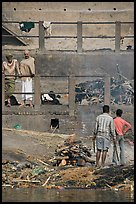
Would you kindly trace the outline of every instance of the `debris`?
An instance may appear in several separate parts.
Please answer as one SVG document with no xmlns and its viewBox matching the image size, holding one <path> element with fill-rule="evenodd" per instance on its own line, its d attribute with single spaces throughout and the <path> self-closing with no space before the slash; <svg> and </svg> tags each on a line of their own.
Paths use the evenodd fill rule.
<svg viewBox="0 0 136 204">
<path fill-rule="evenodd" d="M 13 182 L 26 182 L 39 183 L 41 181 L 37 180 L 30 180 L 26 179 L 28 180 L 18 179 L 13 179 Z"/>
<path fill-rule="evenodd" d="M 17 145 L 11 152 L 11 145 L 8 151 L 3 148 L 2 171 L 2 188 L 12 188 L 41 187 L 49 189 L 54 188 L 60 189 L 67 188 L 88 188 L 95 189 L 100 188 L 109 189 L 108 185 L 112 187 L 111 191 L 112 190 L 128 190 L 133 192 L 134 188 L 133 182 L 134 180 L 134 160 L 124 166 L 109 166 L 109 168 L 103 169 L 105 168 L 97 169 L 94 165 L 93 160 L 95 156 L 90 140 L 91 136 L 84 138 L 82 136 L 82 141 L 78 136 L 74 134 L 71 135 L 53 134 L 30 131 L 11 129 L 6 128 L 6 134 L 9 134 L 8 141 L 9 143 L 9 139 L 13 134 L 16 140 L 16 135 L 21 135 L 25 138 L 22 146 L 19 143 L 19 148 Z M 39 150 L 36 154 L 31 153 L 22 148 L 27 143 L 28 148 L 28 143 L 26 139 L 26 133 L 30 140 L 41 146 L 41 140 L 45 142 L 48 146 L 51 143 L 53 146 L 45 152 L 43 154 L 39 154 Z M 133 146 L 126 145 L 129 156 L 133 151 Z M 19 155 L 15 153 L 21 153 L 21 157 L 15 156 L 13 155 Z M 44 151 L 47 147 L 44 144 Z M 60 160 L 57 160 L 57 157 L 60 157 Z M 129 160 L 133 159 L 132 155 Z M 88 163 L 88 159 L 90 160 Z M 17 142 L 18 145 L 18 139 Z"/>
<path fill-rule="evenodd" d="M 50 165 L 46 163 L 39 159 L 37 159 L 38 161 L 47 166 L 48 166 Z"/>
<path fill-rule="evenodd" d="M 60 164 L 58 165 L 61 166 L 65 166 L 67 162 L 65 159 L 62 159 Z"/>
<path fill-rule="evenodd" d="M 42 167 L 38 167 L 36 168 L 32 171 L 32 175 L 35 175 L 33 176 L 38 175 L 44 173 L 45 173 L 45 169 Z"/>
<path fill-rule="evenodd" d="M 133 83 L 131 83 L 131 80 L 129 80 L 121 74 L 121 73 L 118 67 L 117 73 L 119 77 L 118 78 L 112 77 L 111 78 L 111 85 L 110 89 L 111 93 L 111 103 L 114 104 L 119 104 L 133 105 L 134 103 L 134 90 Z M 89 105 L 90 104 L 94 104 L 103 103 L 104 101 L 104 80 L 103 78 L 99 78 L 91 81 L 87 81 L 83 83 L 80 83 L 76 85 L 75 91 L 78 92 L 75 97 L 75 102 L 81 104 L 83 99 L 87 101 Z"/>
<path fill-rule="evenodd" d="M 52 135 L 58 127 L 58 125 L 57 125 L 52 132 Z"/>
<path fill-rule="evenodd" d="M 9 184 L 3 184 L 2 187 L 12 187 L 13 189 L 13 186 Z"/>
<path fill-rule="evenodd" d="M 91 166 L 87 167 L 83 165 L 77 166 L 71 166 L 67 165 L 67 168 L 64 168 L 64 166 L 59 166 L 53 169 L 53 171 L 49 171 L 43 172 L 44 167 L 40 166 L 36 166 L 38 167 L 32 169 L 28 169 L 29 171 L 21 169 L 13 169 L 17 164 L 14 162 L 9 162 L 2 165 L 2 187 L 27 187 L 36 186 L 34 187 L 42 186 L 48 188 L 58 188 L 63 189 L 67 187 L 73 187 L 78 188 L 76 187 L 85 188 L 109 188 L 116 191 L 123 190 L 129 190 L 133 191 L 134 189 L 134 165 L 123 166 L 123 167 L 119 166 L 99 169 L 95 169 L 95 167 Z M 50 185 L 47 185 L 49 181 L 50 179 Z M 52 168 L 52 166 L 49 167 Z M 26 176 L 21 176 L 24 175 Z"/>
<path fill-rule="evenodd" d="M 19 124 L 17 124 L 13 127 L 18 130 L 22 129 L 22 126 Z"/>
<path fill-rule="evenodd" d="M 21 169 L 26 168 L 32 168 L 32 164 L 31 163 L 26 161 L 27 162 L 22 162 L 17 165 L 16 167 Z"/>
<path fill-rule="evenodd" d="M 115 188 L 118 189 L 117 186 L 121 188 L 121 186 L 125 186 L 126 182 L 124 184 L 124 181 L 129 180 L 132 182 L 133 182 L 134 178 L 134 165 L 130 165 L 128 166 L 114 166 L 109 168 L 103 169 L 96 169 L 98 170 L 93 173 L 93 174 L 97 175 L 101 175 L 96 179 L 93 180 L 97 183 L 97 187 L 105 187 L 105 184 L 107 187 L 107 184 L 113 188 L 111 189 Z"/>
<path fill-rule="evenodd" d="M 47 184 L 51 177 L 49 176 L 48 178 L 42 186 L 45 186 Z"/>
</svg>

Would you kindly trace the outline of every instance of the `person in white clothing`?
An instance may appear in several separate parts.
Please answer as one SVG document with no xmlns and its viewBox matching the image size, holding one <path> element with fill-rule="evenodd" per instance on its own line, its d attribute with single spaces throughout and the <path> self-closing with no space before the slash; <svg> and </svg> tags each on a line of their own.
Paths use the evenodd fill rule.
<svg viewBox="0 0 136 204">
<path fill-rule="evenodd" d="M 20 106 L 25 106 L 26 101 L 30 101 L 29 102 L 30 107 L 33 107 L 33 103 L 32 102 L 33 98 L 32 91 L 32 78 L 34 77 L 35 73 L 35 60 L 34 58 L 30 56 L 30 52 L 27 50 L 25 50 L 24 53 L 25 59 L 23 59 L 20 63 L 20 70 L 22 77 L 21 76 L 22 82 L 22 102 Z"/>
</svg>

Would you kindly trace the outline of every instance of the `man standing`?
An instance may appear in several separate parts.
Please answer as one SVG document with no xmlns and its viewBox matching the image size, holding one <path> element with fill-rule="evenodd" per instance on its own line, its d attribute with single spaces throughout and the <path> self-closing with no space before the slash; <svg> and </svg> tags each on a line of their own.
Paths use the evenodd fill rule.
<svg viewBox="0 0 136 204">
<path fill-rule="evenodd" d="M 20 75 L 19 64 L 17 60 L 18 59 L 13 59 L 13 55 L 10 53 L 9 52 L 6 56 L 7 61 L 3 61 L 2 66 L 2 71 L 4 75 L 5 73 L 5 99 L 7 102 L 7 106 L 11 107 L 11 103 L 10 98 L 13 93 L 14 93 L 15 89 L 15 82 L 16 76 L 14 75 Z"/>
<path fill-rule="evenodd" d="M 111 137 L 115 143 L 116 141 L 116 137 L 114 123 L 113 119 L 109 114 L 109 107 L 108 105 L 104 105 L 103 108 L 103 113 L 96 117 L 96 120 L 94 132 L 94 140 L 96 137 L 96 146 L 97 150 L 96 155 L 96 167 L 97 167 L 103 166 L 104 168 L 107 155 L 108 150 L 110 146 L 111 141 Z M 101 158 L 101 165 L 99 164 L 100 156 Z"/>
<path fill-rule="evenodd" d="M 24 53 L 25 59 L 23 59 L 20 63 L 20 71 L 22 75 L 21 80 L 22 78 L 22 104 L 19 106 L 24 106 L 26 101 L 30 101 L 29 102 L 30 107 L 33 107 L 32 99 L 33 99 L 31 92 L 32 94 L 32 77 L 34 77 L 35 73 L 35 60 L 34 58 L 30 56 L 30 52 L 27 50 L 25 50 Z"/>
<path fill-rule="evenodd" d="M 116 117 L 114 119 L 114 123 L 116 132 L 116 136 L 117 142 L 119 146 L 120 150 L 120 157 L 119 155 L 120 159 L 119 157 L 120 163 L 120 165 L 124 165 L 125 163 L 125 152 L 124 139 L 124 135 L 130 128 L 131 130 L 131 124 L 126 121 L 121 117 L 123 113 L 122 109 L 117 109 L 116 112 Z M 118 162 L 117 164 L 117 160 L 116 155 L 114 150 L 113 153 L 113 164 L 114 162 L 117 166 Z"/>
</svg>

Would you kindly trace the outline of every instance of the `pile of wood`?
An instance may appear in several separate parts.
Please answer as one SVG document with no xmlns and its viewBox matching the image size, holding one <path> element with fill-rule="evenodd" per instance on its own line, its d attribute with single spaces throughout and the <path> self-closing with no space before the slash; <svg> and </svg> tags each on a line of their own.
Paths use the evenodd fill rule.
<svg viewBox="0 0 136 204">
<path fill-rule="evenodd" d="M 58 145 L 56 150 L 55 151 L 55 155 L 53 159 L 52 159 L 54 167 L 55 166 L 63 166 L 67 165 L 78 166 L 85 166 L 86 162 L 88 162 L 92 164 L 92 166 L 95 162 L 95 161 L 91 159 L 92 154 L 92 150 L 87 148 L 86 146 L 82 144 L 81 140 L 76 140 L 74 136 L 71 136 L 63 142 L 65 143 L 61 145 Z"/>
<path fill-rule="evenodd" d="M 76 84 L 76 88 L 75 89 L 76 93 L 75 102 L 81 104 L 83 99 L 90 104 L 94 104 L 103 103 L 104 101 L 104 89 L 105 83 L 103 78 L 99 78 L 94 80 L 78 83 L 80 84 Z M 111 98 L 111 103 L 114 104 L 119 104 L 119 105 L 123 104 L 130 105 L 134 104 L 134 84 L 133 80 L 129 80 L 121 74 L 119 73 L 119 77 L 111 77 L 110 84 L 111 84 L 110 88 Z"/>
</svg>

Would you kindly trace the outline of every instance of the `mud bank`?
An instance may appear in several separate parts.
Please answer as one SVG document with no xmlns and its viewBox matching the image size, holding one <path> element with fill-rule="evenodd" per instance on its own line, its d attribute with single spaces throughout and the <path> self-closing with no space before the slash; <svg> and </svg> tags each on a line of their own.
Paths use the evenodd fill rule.
<svg viewBox="0 0 136 204">
<path fill-rule="evenodd" d="M 127 155 L 127 164 L 124 166 L 110 166 L 111 162 L 111 155 L 112 147 L 109 153 L 106 163 L 106 169 L 96 169 L 94 165 L 88 162 L 86 162 L 84 166 L 71 165 L 59 166 L 54 166 L 52 162 L 52 158 L 54 157 L 55 151 L 58 145 L 63 144 L 66 139 L 70 137 L 70 135 L 57 134 L 38 132 L 29 131 L 12 129 L 3 129 L 2 140 L 2 184 L 3 188 L 8 187 L 14 188 L 19 187 L 31 187 L 58 188 L 62 189 L 65 188 L 107 188 L 113 190 L 134 190 L 134 157 L 133 153 L 134 147 L 127 144 L 126 147 L 129 153 L 129 157 Z M 81 139 L 83 143 L 89 147 L 92 147 L 92 145 L 90 137 L 83 137 L 79 139 Z M 93 153 L 91 157 L 95 159 L 95 153 Z"/>
</svg>

